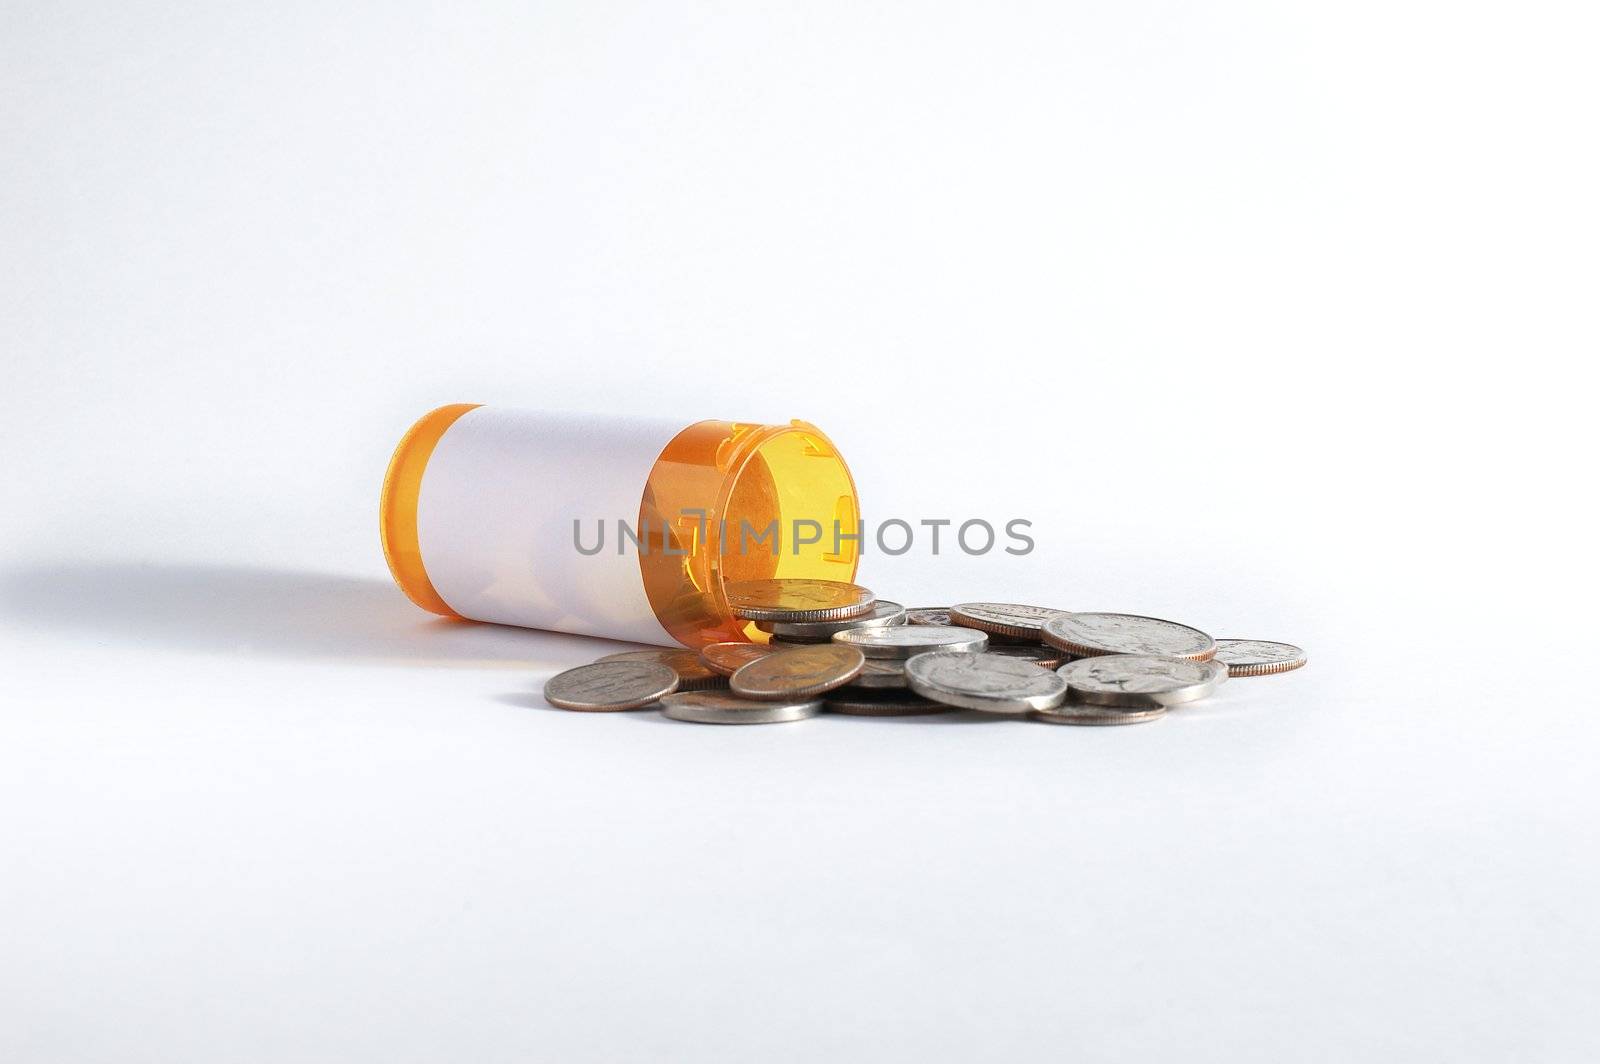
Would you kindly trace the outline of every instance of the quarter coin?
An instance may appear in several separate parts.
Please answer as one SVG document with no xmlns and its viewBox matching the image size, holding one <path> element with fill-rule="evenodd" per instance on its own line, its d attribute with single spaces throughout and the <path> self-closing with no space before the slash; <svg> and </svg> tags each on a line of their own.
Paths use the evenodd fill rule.
<svg viewBox="0 0 1600 1064">
<path fill-rule="evenodd" d="M 1296 646 L 1285 643 L 1263 640 L 1223 638 L 1218 640 L 1215 660 L 1226 664 L 1229 676 L 1237 677 L 1265 675 L 1291 671 L 1307 664 L 1307 652 Z"/>
<path fill-rule="evenodd" d="M 816 716 L 822 710 L 823 702 L 819 699 L 789 701 L 785 702 L 748 700 L 721 691 L 697 691 L 668 695 L 660 700 L 663 715 L 673 720 L 712 724 L 764 724 L 796 721 Z"/>
<path fill-rule="evenodd" d="M 1079 657 L 1113 654 L 1133 654 L 1177 657 L 1200 661 L 1209 660 L 1215 652 L 1216 645 L 1212 637 L 1197 629 L 1171 621 L 1136 615 L 1096 612 L 1062 613 L 1045 621 L 1041 631 L 1045 643 Z"/>
<path fill-rule="evenodd" d="M 1066 611 L 1029 605 L 988 602 L 968 602 L 951 607 L 949 611 L 951 623 L 981 630 L 992 634 L 1015 639 L 1040 640 L 1040 628 L 1045 621 Z"/>
<path fill-rule="evenodd" d="M 1067 695 L 1067 682 L 1056 673 L 1024 660 L 985 653 L 936 653 L 917 654 L 906 662 L 907 685 L 918 694 L 941 703 L 989 712 L 1013 714 L 1060 705 Z"/>
<path fill-rule="evenodd" d="M 848 683 L 862 671 L 865 659 L 861 651 L 853 647 L 830 643 L 792 648 L 776 651 L 740 667 L 729 680 L 732 693 L 747 698 L 777 701 L 791 701 L 807 699 Z"/>
<path fill-rule="evenodd" d="M 1057 673 L 1066 680 L 1074 700 L 1095 705 L 1145 708 L 1175 705 L 1207 697 L 1228 677 L 1227 666 L 1215 661 L 1203 662 L 1177 658 L 1141 655 L 1104 655 L 1082 659 L 1061 667 Z"/>
<path fill-rule="evenodd" d="M 856 616 L 830 621 L 756 621 L 756 627 L 778 638 L 790 641 L 825 643 L 837 632 L 853 628 L 894 626 L 906 624 L 906 612 L 900 604 L 880 599 L 867 611 Z"/>
<path fill-rule="evenodd" d="M 730 610 L 738 617 L 753 621 L 824 621 L 856 616 L 870 611 L 876 598 L 868 589 L 851 583 L 818 579 L 790 578 L 744 581 L 727 584 L 725 591 Z"/>
<path fill-rule="evenodd" d="M 1075 702 L 1067 702 L 1053 709 L 1031 710 L 1028 715 L 1033 720 L 1059 724 L 1098 726 L 1130 724 L 1151 721 L 1165 715 L 1168 709 L 1164 706 L 1140 708 L 1100 706 Z"/>
<path fill-rule="evenodd" d="M 729 676 L 741 666 L 773 652 L 772 648 L 759 644 L 744 642 L 723 642 L 711 644 L 700 649 L 699 655 L 701 662 L 712 671 L 723 676 Z"/>
<path fill-rule="evenodd" d="M 890 689 L 896 688 L 903 689 L 907 686 L 903 662 L 899 660 L 873 658 L 866 660 L 862 671 L 851 681 L 851 685 L 857 688 Z"/>
<path fill-rule="evenodd" d="M 687 691 L 725 687 L 726 678 L 707 667 L 696 652 L 683 648 L 629 651 L 604 656 L 598 661 L 651 661 L 661 663 L 672 669 L 679 677 L 678 690 Z"/>
<path fill-rule="evenodd" d="M 948 626 L 952 624 L 948 607 L 916 607 L 907 609 L 907 623 L 915 625 L 927 625 Z"/>
<path fill-rule="evenodd" d="M 991 641 L 985 652 L 1031 661 L 1045 668 L 1056 669 L 1070 660 L 1070 656 L 1063 651 L 1036 643 L 1018 644 L 994 643 L 991 636 Z"/>
<path fill-rule="evenodd" d="M 869 658 L 903 659 L 931 651 L 980 651 L 987 645 L 986 633 L 966 628 L 941 626 L 905 625 L 897 626 L 846 630 L 835 634 L 832 641 L 856 647 Z"/>
<path fill-rule="evenodd" d="M 622 661 L 603 661 L 570 669 L 551 677 L 544 686 L 544 697 L 552 706 L 579 711 L 613 711 L 637 708 L 652 703 L 676 690 L 679 684 L 678 674 L 660 662 L 626 660 Z"/>
</svg>

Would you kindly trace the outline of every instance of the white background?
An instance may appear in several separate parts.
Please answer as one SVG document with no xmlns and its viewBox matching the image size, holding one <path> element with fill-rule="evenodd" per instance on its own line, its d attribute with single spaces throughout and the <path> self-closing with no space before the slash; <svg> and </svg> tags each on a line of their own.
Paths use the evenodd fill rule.
<svg viewBox="0 0 1600 1064">
<path fill-rule="evenodd" d="M 1593 517 L 1597 258 L 1596 21 L 1587 3 L 1105 3 L 359 5 L 0 2 L 0 1058 L 24 1063 L 261 1061 L 1593 1060 L 1600 1049 Z M 542 680 L 614 644 L 429 619 L 389 585 L 376 538 L 377 491 L 390 448 L 415 416 L 449 402 L 820 423 L 851 460 L 869 517 L 1029 517 L 1039 545 L 1032 557 L 868 556 L 860 579 L 912 605 L 982 597 L 1169 615 L 1224 635 L 1300 641 L 1314 662 L 1145 726 L 1097 731 L 957 717 L 725 730 L 546 708 Z"/>
</svg>

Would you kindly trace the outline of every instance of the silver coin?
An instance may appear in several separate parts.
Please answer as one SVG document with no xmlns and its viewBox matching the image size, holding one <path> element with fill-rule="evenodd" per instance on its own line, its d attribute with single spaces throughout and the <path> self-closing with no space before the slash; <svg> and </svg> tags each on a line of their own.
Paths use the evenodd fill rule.
<svg viewBox="0 0 1600 1064">
<path fill-rule="evenodd" d="M 858 647 L 868 658 L 892 658 L 903 659 L 931 651 L 980 651 L 987 645 L 987 637 L 985 633 L 966 628 L 911 625 L 846 630 L 835 634 L 832 641 Z"/>
<path fill-rule="evenodd" d="M 899 604 L 879 599 L 869 611 L 853 617 L 827 621 L 755 621 L 757 628 L 779 638 L 791 641 L 826 643 L 837 632 L 854 628 L 895 626 L 906 624 L 906 611 Z"/>
<path fill-rule="evenodd" d="M 1028 715 L 1033 720 L 1060 724 L 1094 726 L 1109 726 L 1138 723 L 1154 720 L 1167 714 L 1167 707 L 1115 707 L 1071 702 L 1067 702 L 1055 708 L 1030 711 Z"/>
<path fill-rule="evenodd" d="M 855 716 L 907 716 L 950 712 L 951 707 L 924 698 L 908 691 L 859 691 L 846 688 L 830 693 L 825 700 L 825 707 L 829 712 Z"/>
<path fill-rule="evenodd" d="M 1022 604 L 987 602 L 969 602 L 950 607 L 949 614 L 951 623 L 981 630 L 1008 638 L 1039 641 L 1041 627 L 1045 621 L 1066 611 Z"/>
<path fill-rule="evenodd" d="M 710 670 L 723 676 L 730 676 L 739 668 L 751 661 L 773 652 L 772 648 L 759 644 L 744 642 L 720 642 L 703 647 L 699 652 L 699 658 Z"/>
<path fill-rule="evenodd" d="M 1055 673 L 1025 660 L 983 653 L 935 653 L 919 654 L 906 662 L 907 685 L 916 693 L 941 703 L 989 712 L 1013 714 L 1060 705 L 1067 695 L 1067 682 Z"/>
<path fill-rule="evenodd" d="M 862 671 L 866 659 L 857 648 L 829 643 L 780 650 L 750 662 L 737 670 L 729 680 L 732 693 L 748 698 L 778 701 L 792 701 L 810 698 L 848 683 Z"/>
<path fill-rule="evenodd" d="M 697 652 L 683 648 L 671 648 L 620 652 L 602 657 L 597 661 L 651 661 L 663 664 L 672 669 L 679 677 L 678 691 L 686 691 L 726 687 L 726 677 L 709 668 Z"/>
<path fill-rule="evenodd" d="M 1308 663 L 1305 650 L 1291 644 L 1265 640 L 1218 638 L 1215 660 L 1226 664 L 1229 675 L 1234 677 L 1267 675 L 1297 669 Z"/>
<path fill-rule="evenodd" d="M 995 643 L 993 635 L 985 652 L 1031 661 L 1045 668 L 1056 669 L 1070 660 L 1070 656 L 1063 651 L 1037 643 L 1017 644 Z"/>
<path fill-rule="evenodd" d="M 1162 619 L 1135 615 L 1095 612 L 1062 613 L 1046 621 L 1040 629 L 1044 642 L 1079 657 L 1113 654 L 1133 654 L 1178 657 L 1201 661 L 1211 659 L 1217 646 L 1211 636 L 1191 627 Z"/>
<path fill-rule="evenodd" d="M 619 660 L 598 662 L 567 670 L 552 677 L 546 683 L 543 691 L 546 701 L 557 707 L 581 711 L 613 711 L 637 708 L 654 702 L 678 689 L 679 677 L 670 667 L 655 661 Z"/>
<path fill-rule="evenodd" d="M 908 624 L 919 625 L 950 626 L 952 623 L 948 607 L 913 607 L 906 610 Z"/>
<path fill-rule="evenodd" d="M 1140 655 L 1102 655 L 1082 659 L 1058 668 L 1058 674 L 1065 679 L 1075 700 L 1101 706 L 1150 707 L 1175 705 L 1207 697 L 1227 678 L 1227 668 L 1219 662 L 1200 662 L 1177 658 Z"/>
<path fill-rule="evenodd" d="M 856 616 L 870 611 L 876 599 L 871 591 L 858 585 L 840 581 L 800 578 L 743 581 L 726 584 L 725 592 L 729 607 L 735 616 L 752 621 L 824 621 Z"/>
<path fill-rule="evenodd" d="M 861 672 L 851 682 L 851 686 L 859 688 L 886 689 L 898 688 L 903 690 L 907 685 L 903 661 L 887 659 L 867 659 Z"/>
<path fill-rule="evenodd" d="M 813 717 L 822 711 L 823 703 L 821 699 L 798 700 L 785 702 L 742 699 L 727 692 L 711 691 L 698 691 L 668 695 L 660 700 L 663 715 L 674 720 L 712 724 L 764 724 L 796 721 Z"/>
</svg>

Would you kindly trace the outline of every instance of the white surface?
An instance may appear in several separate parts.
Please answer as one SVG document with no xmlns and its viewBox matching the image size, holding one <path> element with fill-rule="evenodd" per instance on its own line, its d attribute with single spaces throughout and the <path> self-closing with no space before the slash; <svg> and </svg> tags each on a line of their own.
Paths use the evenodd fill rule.
<svg viewBox="0 0 1600 1064">
<path fill-rule="evenodd" d="M 637 528 L 642 493 L 656 459 L 675 435 L 699 417 L 671 420 L 562 414 L 482 406 L 461 416 L 444 434 L 427 462 L 418 504 L 418 534 L 423 561 L 435 590 L 461 617 L 670 646 L 676 644 L 657 619 L 646 596 L 637 555 L 616 550 L 616 522 Z M 575 548 L 573 522 L 584 524 L 583 544 L 597 543 L 596 520 L 605 522 L 610 548 L 586 555 Z"/>
<path fill-rule="evenodd" d="M 1592 467 L 1597 222 L 1592 7 L 1574 4 L 1152 4 L 494 6 L 457 8 L 8 4 L 0 37 L 0 488 L 0 854 L 0 1058 L 31 1063 L 247 1061 L 1593 1060 L 1600 1051 L 1596 820 Z M 869 517 L 1033 519 L 1033 556 L 867 556 L 862 579 L 909 605 L 985 596 L 1167 615 L 1224 635 L 1289 639 L 1310 649 L 1308 670 L 1230 684 L 1215 702 L 1121 731 L 971 720 L 833 720 L 738 730 L 550 711 L 536 695 L 545 676 L 614 645 L 428 619 L 388 586 L 376 538 L 376 494 L 390 447 L 413 418 L 440 402 L 470 400 L 562 410 L 816 420 L 850 457 Z"/>
</svg>

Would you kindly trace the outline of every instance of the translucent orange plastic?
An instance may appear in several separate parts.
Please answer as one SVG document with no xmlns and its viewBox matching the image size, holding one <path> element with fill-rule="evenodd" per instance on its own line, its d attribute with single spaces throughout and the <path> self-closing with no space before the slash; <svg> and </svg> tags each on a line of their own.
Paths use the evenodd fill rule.
<svg viewBox="0 0 1600 1064">
<path fill-rule="evenodd" d="M 852 581 L 860 558 L 857 542 L 843 539 L 835 553 L 834 526 L 852 534 L 858 530 L 858 502 L 851 473 L 830 440 L 815 426 L 796 420 L 787 425 L 761 425 L 705 420 L 688 427 L 670 442 L 651 469 L 640 508 L 640 526 L 648 531 L 650 549 L 639 554 L 648 602 L 670 635 L 690 647 L 745 638 L 764 643 L 768 637 L 730 613 L 724 583 L 748 579 L 802 577 Z M 798 546 L 794 522 L 811 521 L 821 527 L 820 541 Z M 773 522 L 777 522 L 776 553 L 773 540 L 755 541 Z M 670 552 L 661 550 L 663 526 Z M 744 527 L 754 530 L 741 540 Z"/>
<path fill-rule="evenodd" d="M 392 457 L 384 480 L 380 505 L 380 535 L 386 560 L 397 585 L 418 607 L 448 617 L 460 617 L 444 601 L 432 585 L 422 561 L 417 526 L 418 501 L 424 471 L 436 445 L 451 425 L 464 414 L 482 404 L 452 404 L 435 409 L 416 422 L 400 441 Z"/>
</svg>

